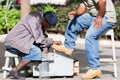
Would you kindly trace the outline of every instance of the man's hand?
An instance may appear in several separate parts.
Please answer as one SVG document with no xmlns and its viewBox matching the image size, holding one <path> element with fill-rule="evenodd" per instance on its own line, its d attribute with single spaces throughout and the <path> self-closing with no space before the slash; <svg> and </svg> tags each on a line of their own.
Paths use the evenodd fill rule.
<svg viewBox="0 0 120 80">
<path fill-rule="evenodd" d="M 70 11 L 68 14 L 69 19 L 71 19 L 76 15 L 76 11 Z"/>
<path fill-rule="evenodd" d="M 93 22 L 94 23 L 94 27 L 97 28 L 101 28 L 102 26 L 102 17 L 96 17 Z"/>
<path fill-rule="evenodd" d="M 63 43 L 60 41 L 53 41 L 53 45 L 61 45 Z"/>
</svg>

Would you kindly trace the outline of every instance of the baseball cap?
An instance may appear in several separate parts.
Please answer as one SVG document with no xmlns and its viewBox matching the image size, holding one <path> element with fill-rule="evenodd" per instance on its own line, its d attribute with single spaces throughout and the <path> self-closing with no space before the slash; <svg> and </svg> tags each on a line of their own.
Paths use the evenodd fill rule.
<svg viewBox="0 0 120 80">
<path fill-rule="evenodd" d="M 58 18 L 56 14 L 53 12 L 51 11 L 47 11 L 49 12 L 45 12 L 44 15 L 45 18 L 49 25 L 50 24 L 52 26 L 53 26 L 58 22 Z"/>
</svg>

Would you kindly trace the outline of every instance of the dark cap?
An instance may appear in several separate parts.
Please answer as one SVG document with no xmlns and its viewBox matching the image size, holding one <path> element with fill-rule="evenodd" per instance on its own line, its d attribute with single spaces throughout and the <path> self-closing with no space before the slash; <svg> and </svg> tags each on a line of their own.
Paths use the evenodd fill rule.
<svg viewBox="0 0 120 80">
<path fill-rule="evenodd" d="M 52 26 L 53 26 L 58 22 L 58 18 L 56 14 L 53 12 L 49 11 L 49 12 L 44 13 L 44 16 L 46 20 L 48 23 L 49 24 Z"/>
</svg>

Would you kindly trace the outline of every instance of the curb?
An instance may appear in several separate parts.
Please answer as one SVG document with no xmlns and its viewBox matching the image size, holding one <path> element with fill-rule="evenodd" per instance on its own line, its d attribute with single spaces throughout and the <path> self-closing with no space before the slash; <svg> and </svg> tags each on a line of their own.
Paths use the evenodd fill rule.
<svg viewBox="0 0 120 80">
<path fill-rule="evenodd" d="M 59 34 L 48 34 L 49 38 L 53 38 L 53 40 L 61 40 L 63 43 L 65 39 L 63 35 Z M 112 44 L 111 40 L 100 40 L 99 43 L 100 46 L 111 47 L 112 45 Z M 76 44 L 84 45 L 85 43 L 85 39 L 81 38 L 79 38 L 76 40 Z M 115 41 L 115 47 L 118 48 L 119 47 L 120 49 L 120 41 Z"/>
</svg>

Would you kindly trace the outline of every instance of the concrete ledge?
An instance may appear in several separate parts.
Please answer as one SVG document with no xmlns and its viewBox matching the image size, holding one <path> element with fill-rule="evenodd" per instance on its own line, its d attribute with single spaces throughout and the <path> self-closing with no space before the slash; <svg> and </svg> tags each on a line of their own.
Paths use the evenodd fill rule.
<svg viewBox="0 0 120 80">
<path fill-rule="evenodd" d="M 0 35 L 0 42 L 4 42 L 5 38 L 7 34 L 2 34 L 4 35 Z"/>
<path fill-rule="evenodd" d="M 63 43 L 65 39 L 64 36 L 65 35 L 57 34 L 48 34 L 48 36 L 54 40 L 61 40 Z M 102 46 L 111 47 L 111 40 L 100 40 L 99 45 Z M 76 40 L 76 44 L 85 44 L 85 39 L 81 38 L 79 38 Z M 3 34 L 5 35 L 0 35 L 0 42 L 4 42 L 5 38 L 7 34 Z M 120 41 L 115 41 L 115 47 L 118 48 L 119 47 L 120 49 Z"/>
</svg>

